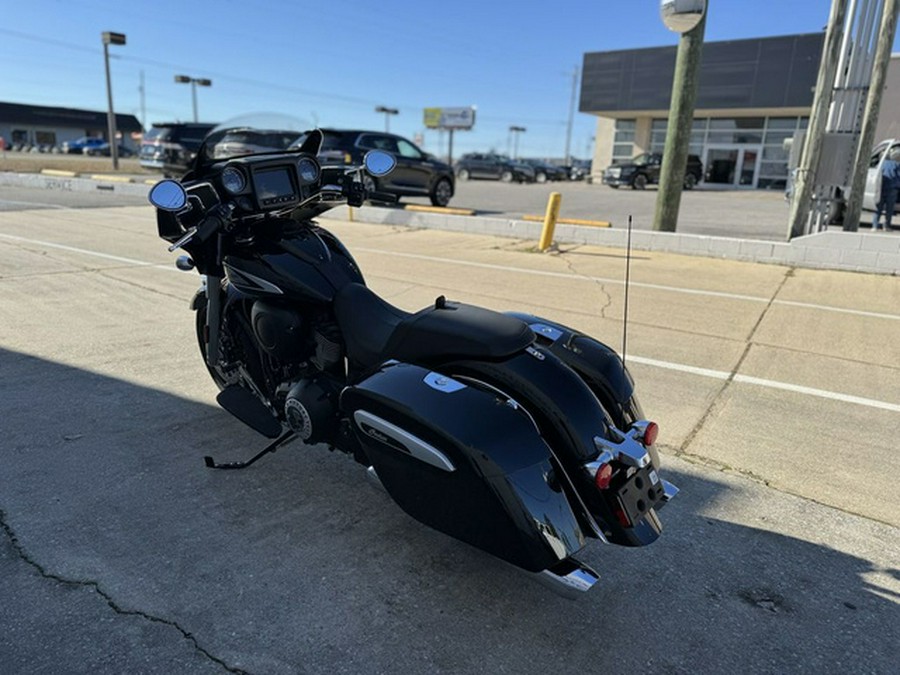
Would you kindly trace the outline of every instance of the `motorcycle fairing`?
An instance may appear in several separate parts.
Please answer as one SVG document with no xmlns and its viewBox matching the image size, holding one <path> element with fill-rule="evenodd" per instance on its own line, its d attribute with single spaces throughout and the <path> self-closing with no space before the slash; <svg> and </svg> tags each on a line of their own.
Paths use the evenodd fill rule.
<svg viewBox="0 0 900 675">
<path fill-rule="evenodd" d="M 585 535 L 562 486 L 561 470 L 527 414 L 496 393 L 449 378 L 417 366 L 395 362 L 386 365 L 357 385 L 345 388 L 339 403 L 352 422 L 354 432 L 387 492 L 409 515 L 429 526 L 475 546 L 528 571 L 543 571 L 572 555 L 585 545 Z"/>
</svg>

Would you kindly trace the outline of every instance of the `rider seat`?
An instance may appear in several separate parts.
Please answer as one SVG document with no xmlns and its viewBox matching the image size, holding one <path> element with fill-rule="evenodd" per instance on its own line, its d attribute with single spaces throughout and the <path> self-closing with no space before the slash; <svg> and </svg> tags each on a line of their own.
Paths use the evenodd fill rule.
<svg viewBox="0 0 900 675">
<path fill-rule="evenodd" d="M 371 368 L 390 359 L 423 365 L 436 362 L 460 359 L 500 360 L 526 348 L 534 340 L 534 334 L 525 322 L 507 315 L 478 307 L 438 299 L 435 305 L 411 314 L 392 306 L 361 283 L 346 284 L 337 294 L 334 303 L 335 313 L 343 334 L 348 356 L 353 363 L 364 368 Z"/>
</svg>

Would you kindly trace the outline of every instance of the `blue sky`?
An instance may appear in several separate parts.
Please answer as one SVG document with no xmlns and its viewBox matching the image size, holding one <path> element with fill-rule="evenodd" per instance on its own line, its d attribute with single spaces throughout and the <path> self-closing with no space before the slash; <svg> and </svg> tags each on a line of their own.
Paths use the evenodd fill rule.
<svg viewBox="0 0 900 675">
<path fill-rule="evenodd" d="M 466 151 L 509 150 L 509 125 L 523 126 L 528 130 L 519 137 L 520 156 L 563 156 L 574 70 L 586 52 L 677 44 L 677 37 L 660 23 L 657 0 L 574 0 L 531 2 L 368 0 L 283 1 L 269 0 L 157 0 L 150 2 L 95 0 L 4 0 L 0 32 L 0 101 L 106 110 L 106 94 L 100 34 L 103 30 L 126 33 L 127 45 L 110 47 L 115 110 L 142 118 L 140 87 L 143 73 L 147 122 L 192 119 L 191 86 L 174 83 L 176 73 L 213 79 L 213 86 L 198 89 L 199 119 L 217 122 L 253 111 L 285 112 L 314 125 L 384 129 L 384 116 L 373 111 L 380 104 L 401 110 L 390 119 L 391 131 L 422 140 L 426 151 L 445 152 L 446 137 L 424 129 L 423 107 L 477 106 L 475 130 L 454 134 L 454 156 Z M 705 40 L 714 41 L 822 31 L 827 21 L 831 0 L 711 0 Z M 595 119 L 576 110 L 570 149 L 575 156 L 587 156 Z"/>
</svg>

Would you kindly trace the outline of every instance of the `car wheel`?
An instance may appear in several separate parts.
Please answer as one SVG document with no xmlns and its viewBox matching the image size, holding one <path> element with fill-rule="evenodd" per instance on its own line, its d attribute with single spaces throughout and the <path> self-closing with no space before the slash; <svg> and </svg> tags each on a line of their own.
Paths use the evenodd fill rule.
<svg viewBox="0 0 900 675">
<path fill-rule="evenodd" d="M 546 173 L 542 172 L 538 172 L 535 177 L 535 181 L 542 184 L 543 183 L 547 182 L 547 177 Z"/>
<path fill-rule="evenodd" d="M 469 180 L 470 176 L 469 170 L 465 169 L 460 169 L 457 173 L 457 178 L 460 180 L 464 181 Z"/>
<path fill-rule="evenodd" d="M 637 174 L 633 179 L 631 185 L 632 189 L 645 190 L 647 183 L 647 177 L 643 174 Z"/>
<path fill-rule="evenodd" d="M 618 189 L 619 187 L 620 186 L 615 184 L 611 184 L 608 186 L 614 189 Z"/>
<path fill-rule="evenodd" d="M 689 173 L 685 175 L 684 182 L 684 189 L 689 190 L 693 189 L 697 183 L 697 177 L 693 174 Z"/>
<path fill-rule="evenodd" d="M 512 171 L 505 170 L 500 174 L 500 179 L 502 182 L 509 183 L 513 181 L 513 175 Z"/>
<path fill-rule="evenodd" d="M 430 198 L 432 205 L 442 207 L 447 206 L 453 194 L 453 189 L 450 181 L 446 178 L 441 178 L 435 185 L 430 194 Z"/>
</svg>

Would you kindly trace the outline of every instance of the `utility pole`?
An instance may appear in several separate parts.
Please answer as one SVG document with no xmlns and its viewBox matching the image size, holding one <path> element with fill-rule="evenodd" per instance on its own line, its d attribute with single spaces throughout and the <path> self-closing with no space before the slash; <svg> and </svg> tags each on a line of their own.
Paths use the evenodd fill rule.
<svg viewBox="0 0 900 675">
<path fill-rule="evenodd" d="M 513 159 L 518 159 L 519 136 L 521 133 L 527 131 L 525 127 L 513 125 L 509 127 L 509 131 L 513 134 L 514 140 L 514 150 Z"/>
<path fill-rule="evenodd" d="M 374 111 L 378 113 L 383 113 L 385 116 L 385 132 L 389 134 L 389 120 L 391 115 L 395 115 L 399 114 L 399 110 L 395 108 L 392 108 L 384 106 L 377 106 Z"/>
<path fill-rule="evenodd" d="M 822 63 L 819 70 L 814 99 L 799 165 L 796 173 L 793 199 L 791 205 L 788 239 L 805 234 L 807 222 L 810 216 L 812 197 L 816 181 L 815 176 L 821 153 L 822 140 L 828 119 L 842 40 L 842 34 L 846 16 L 848 0 L 833 0 L 823 48 Z"/>
<path fill-rule="evenodd" d="M 894 39 L 900 7 L 897 0 L 885 0 L 877 39 L 872 76 L 868 92 L 859 143 L 857 149 L 848 201 L 846 206 L 843 223 L 843 230 L 853 232 L 858 230 L 862 206 L 862 201 L 871 149 L 875 141 L 875 134 L 887 72 L 891 56 L 891 49 Z"/>
<path fill-rule="evenodd" d="M 663 154 L 653 228 L 656 231 L 676 232 L 679 211 L 699 78 L 699 68 L 706 23 L 706 0 L 662 0 L 660 6 L 663 21 L 670 30 L 682 33 L 678 44 L 666 138 Z"/>
<path fill-rule="evenodd" d="M 118 156 L 118 149 L 116 124 L 116 120 L 113 105 L 111 77 L 110 72 L 108 48 L 109 44 L 120 45 L 126 45 L 126 35 L 120 33 L 105 31 L 101 35 L 104 51 L 104 56 L 108 103 L 108 140 L 113 169 L 117 171 L 119 167 Z"/>
<path fill-rule="evenodd" d="M 571 140 L 574 116 L 579 70 L 577 66 L 573 69 L 572 78 L 572 88 L 568 120 L 565 151 L 565 166 L 571 166 Z"/>
</svg>

